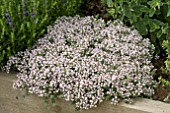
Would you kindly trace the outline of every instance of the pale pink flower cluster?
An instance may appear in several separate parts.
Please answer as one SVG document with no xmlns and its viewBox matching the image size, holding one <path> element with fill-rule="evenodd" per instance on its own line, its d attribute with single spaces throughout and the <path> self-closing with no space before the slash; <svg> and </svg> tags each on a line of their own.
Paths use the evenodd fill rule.
<svg viewBox="0 0 170 113">
<path fill-rule="evenodd" d="M 76 103 L 76 107 L 84 109 L 88 109 L 94 107 L 105 99 L 109 97 L 113 104 L 117 103 L 121 100 L 130 101 L 131 98 L 141 95 L 149 95 L 153 94 L 153 88 L 154 82 L 152 77 L 153 71 L 153 66 L 151 63 L 152 53 L 154 48 L 148 39 L 143 39 L 136 30 L 129 28 L 124 25 L 119 21 L 105 23 L 103 19 L 97 19 L 93 17 L 81 17 L 77 16 L 73 17 L 65 17 L 65 16 L 57 19 L 54 25 L 48 27 L 48 33 L 43 38 L 39 39 L 32 49 L 21 52 L 17 55 L 10 58 L 5 69 L 9 72 L 11 65 L 15 64 L 15 65 L 19 71 L 18 80 L 14 84 L 14 88 L 19 89 L 28 88 L 29 93 L 45 97 L 50 97 L 50 95 L 62 95 L 68 101 L 73 101 Z"/>
</svg>

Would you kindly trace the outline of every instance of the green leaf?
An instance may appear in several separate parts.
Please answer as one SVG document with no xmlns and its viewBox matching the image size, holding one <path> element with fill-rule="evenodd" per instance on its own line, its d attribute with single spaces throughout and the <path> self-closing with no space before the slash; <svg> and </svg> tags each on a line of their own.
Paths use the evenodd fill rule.
<svg viewBox="0 0 170 113">
<path fill-rule="evenodd" d="M 158 20 L 154 19 L 149 19 L 150 32 L 153 32 L 161 28 L 159 27 L 164 25 L 164 23 Z"/>
<path fill-rule="evenodd" d="M 167 17 L 170 16 L 170 5 L 168 5 L 168 8 Z"/>
<path fill-rule="evenodd" d="M 4 38 L 5 30 L 5 26 L 3 26 L 2 29 L 1 38 Z"/>
<path fill-rule="evenodd" d="M 162 33 L 164 34 L 168 34 L 169 24 L 167 23 L 165 24 L 163 24 L 165 25 L 161 27 Z"/>
<path fill-rule="evenodd" d="M 131 10 L 129 4 L 124 4 L 123 6 L 123 10 L 126 17 L 130 18 L 131 14 Z"/>
<path fill-rule="evenodd" d="M 148 12 L 149 10 L 149 8 L 145 6 L 141 5 L 140 11 L 143 12 Z"/>
<path fill-rule="evenodd" d="M 15 37 L 14 32 L 11 32 L 11 38 L 10 36 L 12 45 L 13 47 L 15 43 L 14 40 Z"/>
<path fill-rule="evenodd" d="M 167 31 L 166 39 L 170 42 L 170 27 Z"/>
<path fill-rule="evenodd" d="M 154 15 L 155 11 L 154 7 L 153 9 L 152 7 L 149 11 L 149 17 L 152 17 Z"/>
<path fill-rule="evenodd" d="M 156 29 L 154 25 L 150 23 L 150 27 L 149 31 L 152 32 L 154 32 Z"/>
<path fill-rule="evenodd" d="M 162 7 L 163 3 L 162 4 L 161 0 L 151 0 L 153 1 L 149 1 L 148 4 L 148 6 L 149 4 L 151 8 L 156 8 L 157 6 L 159 10 L 161 5 Z"/>
<path fill-rule="evenodd" d="M 7 50 L 7 57 L 10 57 L 11 55 L 11 49 L 8 45 Z"/>
<path fill-rule="evenodd" d="M 157 37 L 159 38 L 163 35 L 162 30 L 159 30 L 157 33 Z"/>
<path fill-rule="evenodd" d="M 135 15 L 131 15 L 129 20 L 132 25 L 134 23 L 137 22 L 137 16 Z"/>
<path fill-rule="evenodd" d="M 103 4 L 107 4 L 107 0 L 101 0 L 102 5 Z"/>
<path fill-rule="evenodd" d="M 3 27 L 4 24 L 2 19 L 0 19 L 0 25 L 2 25 Z"/>
<path fill-rule="evenodd" d="M 147 14 L 146 13 L 143 19 L 143 20 L 146 26 L 147 25 L 149 24 L 149 18 Z"/>
<path fill-rule="evenodd" d="M 38 26 L 40 26 L 38 28 L 42 26 L 48 18 L 49 15 L 47 13 L 45 16 L 41 21 Z"/>
<path fill-rule="evenodd" d="M 113 1 L 111 0 L 107 0 L 107 6 L 110 7 L 108 8 L 113 7 Z"/>
<path fill-rule="evenodd" d="M 19 30 L 17 34 L 17 36 L 20 35 L 21 32 L 24 31 L 24 24 L 22 23 Z"/>
<path fill-rule="evenodd" d="M 147 4 L 151 6 L 153 5 L 153 1 L 149 1 Z"/>
<path fill-rule="evenodd" d="M 26 37 L 25 33 L 21 38 L 20 36 L 20 41 L 23 41 Z"/>
<path fill-rule="evenodd" d="M 46 29 L 42 29 L 40 33 L 38 34 L 37 38 L 39 38 L 43 33 L 44 35 L 45 30 Z"/>
<path fill-rule="evenodd" d="M 5 51 L 4 49 L 2 52 L 2 54 L 0 54 L 0 62 L 4 59 Z"/>
<path fill-rule="evenodd" d="M 57 2 L 54 2 L 54 0 L 51 6 L 51 10 L 52 9 L 56 6 Z"/>
<path fill-rule="evenodd" d="M 147 29 L 145 25 L 144 21 L 139 21 L 134 24 L 134 25 L 137 29 L 141 35 L 147 35 L 148 30 Z"/>
<path fill-rule="evenodd" d="M 26 22 L 27 26 L 27 28 L 31 29 L 30 26 L 30 22 Z"/>
<path fill-rule="evenodd" d="M 114 15 L 115 13 L 115 9 L 113 8 L 109 9 L 107 9 L 107 11 L 109 14 L 110 15 Z"/>
<path fill-rule="evenodd" d="M 141 5 L 137 5 L 133 7 L 133 13 L 134 11 L 135 15 L 140 16 L 142 15 L 142 11 L 139 9 L 141 9 Z"/>
<path fill-rule="evenodd" d="M 39 22 L 39 18 L 37 16 L 36 21 L 36 26 Z"/>
<path fill-rule="evenodd" d="M 124 3 L 122 2 L 126 3 L 125 2 L 128 3 L 129 3 L 129 0 L 117 0 L 121 3 Z"/>
<path fill-rule="evenodd" d="M 158 46 L 157 42 L 157 38 L 155 33 L 153 32 L 151 32 L 150 35 L 151 43 L 154 44 L 156 48 L 157 48 L 159 49 L 155 49 L 156 54 L 157 53 L 161 53 L 160 52 L 159 46 L 158 48 L 157 44 Z"/>
<path fill-rule="evenodd" d="M 33 33 L 32 36 L 34 39 L 36 35 L 36 33 Z"/>
<path fill-rule="evenodd" d="M 141 16 L 143 12 L 148 13 L 149 9 L 149 8 L 143 5 L 135 5 L 133 8 L 134 13 L 139 16 Z"/>
</svg>

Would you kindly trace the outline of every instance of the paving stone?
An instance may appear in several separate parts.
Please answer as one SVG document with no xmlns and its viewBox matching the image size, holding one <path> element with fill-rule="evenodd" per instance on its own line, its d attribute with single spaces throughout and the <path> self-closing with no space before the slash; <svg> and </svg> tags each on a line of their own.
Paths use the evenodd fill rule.
<svg viewBox="0 0 170 113">
<path fill-rule="evenodd" d="M 53 107 L 45 107 L 44 103 L 44 99 L 35 95 L 31 95 L 24 97 L 24 92 L 19 90 L 14 90 L 12 87 L 13 82 L 16 80 L 16 72 L 13 72 L 9 74 L 3 73 L 5 72 L 0 72 L 0 113 L 75 113 L 74 105 L 69 102 L 68 102 L 63 99 L 57 99 L 57 106 Z M 88 110 L 83 110 L 79 113 L 170 113 L 170 104 L 161 103 L 161 102 L 154 101 L 147 99 L 137 99 L 134 105 L 131 105 L 123 103 L 120 104 L 115 106 L 115 105 L 110 104 L 110 102 L 109 101 L 105 101 L 99 105 L 98 106 L 97 108 L 93 108 Z"/>
</svg>

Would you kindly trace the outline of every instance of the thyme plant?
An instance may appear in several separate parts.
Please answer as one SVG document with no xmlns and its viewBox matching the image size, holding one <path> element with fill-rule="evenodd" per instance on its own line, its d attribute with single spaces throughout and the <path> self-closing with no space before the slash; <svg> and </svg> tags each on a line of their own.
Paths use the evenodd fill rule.
<svg viewBox="0 0 170 113">
<path fill-rule="evenodd" d="M 71 101 L 75 103 L 76 108 L 87 109 L 95 107 L 105 99 L 110 98 L 113 105 L 123 100 L 131 103 L 131 98 L 143 95 L 151 96 L 154 92 L 153 87 L 154 87 L 153 74 L 153 67 L 151 60 L 154 49 L 154 47 L 147 38 L 143 39 L 135 29 L 128 28 L 119 20 L 112 22 L 105 23 L 104 20 L 88 16 L 84 17 L 77 16 L 73 17 L 68 17 L 64 16 L 57 19 L 54 24 L 48 27 L 48 32 L 44 37 L 40 38 L 32 48 L 25 51 L 18 52 L 18 54 L 11 57 L 4 68 L 8 73 L 11 66 L 15 65 L 19 72 L 17 78 L 13 86 L 16 89 L 27 89 L 29 93 L 44 97 L 53 101 L 58 97 L 62 96 L 67 101 Z"/>
</svg>

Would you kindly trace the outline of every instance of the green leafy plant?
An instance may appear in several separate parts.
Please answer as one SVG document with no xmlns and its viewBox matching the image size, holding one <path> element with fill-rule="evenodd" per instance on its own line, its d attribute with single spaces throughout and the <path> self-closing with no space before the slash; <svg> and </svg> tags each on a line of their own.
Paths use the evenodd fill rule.
<svg viewBox="0 0 170 113">
<path fill-rule="evenodd" d="M 46 26 L 50 25 L 51 24 L 55 21 L 57 17 L 64 15 L 73 15 L 78 11 L 78 7 L 82 4 L 82 0 L 65 0 L 66 2 L 63 0 L 14 0 L 1 0 L 0 3 L 1 4 L 0 9 L 0 61 L 0 66 L 2 66 L 7 60 L 10 56 L 15 54 L 19 51 L 25 50 L 26 48 L 30 48 L 34 43 L 39 38 L 46 33 Z"/>
<path fill-rule="evenodd" d="M 141 35 L 145 36 L 150 37 L 152 43 L 155 45 L 156 49 L 156 53 L 162 54 L 164 51 L 161 45 L 162 45 L 163 40 L 167 40 L 170 35 L 170 1 L 168 0 L 101 0 L 101 1 L 107 8 L 107 14 L 108 16 L 112 16 L 114 19 L 118 19 L 117 18 L 121 20 L 128 25 L 132 25 L 138 30 Z"/>
<path fill-rule="evenodd" d="M 61 14 L 67 16 L 73 16 L 77 14 L 82 15 L 84 15 L 80 12 L 82 12 L 80 8 L 83 3 L 84 5 L 85 0 L 61 0 L 60 4 L 61 3 L 60 11 L 61 10 L 62 10 Z"/>
<path fill-rule="evenodd" d="M 160 68 L 163 70 L 161 71 L 168 75 L 170 75 L 170 44 L 169 40 L 165 40 L 167 41 L 163 41 L 163 48 L 167 49 L 166 50 L 166 54 L 167 52 L 168 56 L 165 62 L 165 68 Z M 159 81 L 162 85 L 167 86 L 169 86 L 170 88 L 170 81 L 165 79 L 161 76 L 159 77 Z M 170 96 L 170 92 L 167 97 L 168 99 Z"/>
</svg>

